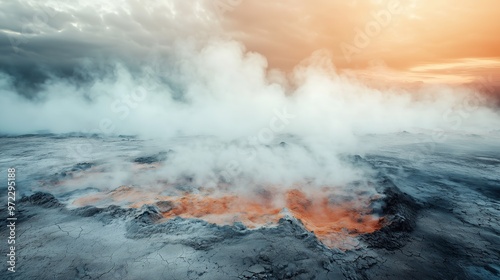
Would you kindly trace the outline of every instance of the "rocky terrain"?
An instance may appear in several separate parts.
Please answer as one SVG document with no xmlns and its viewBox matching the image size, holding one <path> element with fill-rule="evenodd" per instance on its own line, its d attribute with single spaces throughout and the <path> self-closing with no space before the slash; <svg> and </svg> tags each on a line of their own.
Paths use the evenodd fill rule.
<svg viewBox="0 0 500 280">
<path fill-rule="evenodd" d="M 240 223 L 229 225 L 212 224 L 200 219 L 173 218 L 165 220 L 157 204 L 148 204 L 135 208 L 112 205 L 104 207 L 70 207 L 68 197 L 75 194 L 56 195 L 43 191 L 26 192 L 23 198 L 18 200 L 17 225 L 17 264 L 15 273 L 0 273 L 1 279 L 500 279 L 500 204 L 500 173 L 496 172 L 500 165 L 500 152 L 485 144 L 473 150 L 462 149 L 450 157 L 450 149 L 458 150 L 456 145 L 443 145 L 421 162 L 410 162 L 400 150 L 408 150 L 408 145 L 394 146 L 389 150 L 366 154 L 356 159 L 374 167 L 378 171 L 372 178 L 378 192 L 383 194 L 381 212 L 384 227 L 372 233 L 357 235 L 354 249 L 348 250 L 327 247 L 294 216 L 285 216 L 275 225 L 251 229 Z M 71 168 L 53 173 L 60 177 L 90 166 L 80 163 Z M 0 236 L 7 237 L 5 221 L 3 217 Z M 150 162 L 155 159 L 143 157 L 142 161 Z M 19 179 L 23 182 L 29 181 L 29 177 Z M 2 245 L 2 256 L 7 253 Z"/>
</svg>

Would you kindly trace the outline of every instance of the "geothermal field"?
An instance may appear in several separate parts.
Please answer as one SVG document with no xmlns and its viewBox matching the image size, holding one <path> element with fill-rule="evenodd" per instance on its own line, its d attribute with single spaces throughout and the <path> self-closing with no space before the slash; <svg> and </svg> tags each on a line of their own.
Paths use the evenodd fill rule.
<svg viewBox="0 0 500 280">
<path fill-rule="evenodd" d="M 0 2 L 0 212 L 0 280 L 109 279 L 126 280 L 153 279 L 195 280 L 266 279 L 427 280 L 500 279 L 500 41 L 499 0 L 363 0 L 114 0 L 110 1 L 10 0 Z"/>
<path fill-rule="evenodd" d="M 365 137 L 371 144 L 363 155 L 345 155 L 341 161 L 344 168 L 361 175 L 354 180 L 336 185 L 316 184 L 313 178 L 291 184 L 257 183 L 241 171 L 232 178 L 222 176 L 210 184 L 198 184 L 196 175 L 181 167 L 187 146 L 198 146 L 197 154 L 212 154 L 228 147 L 207 138 L 175 139 L 167 144 L 127 137 L 86 137 L 73 135 L 29 135 L 1 138 L 0 142 L 5 151 L 1 164 L 4 170 L 15 162 L 17 181 L 25 190 L 17 205 L 17 262 L 15 279 L 389 279 L 497 279 L 499 274 L 500 156 L 500 132 L 493 132 L 486 136 L 472 135 L 456 135 L 445 144 L 436 145 L 433 151 L 421 158 L 408 158 L 409 151 L 423 149 L 424 143 L 415 143 L 415 139 L 426 136 L 407 133 Z M 263 153 L 282 155 L 302 152 L 303 161 L 313 161 L 308 146 L 291 137 L 283 137 L 261 148 Z M 67 146 L 96 145 L 92 160 L 82 162 L 67 159 Z M 279 173 L 285 171 L 265 166 L 259 172 Z M 469 147 L 470 140 L 478 145 Z M 291 171 L 296 164 L 289 162 Z"/>
</svg>

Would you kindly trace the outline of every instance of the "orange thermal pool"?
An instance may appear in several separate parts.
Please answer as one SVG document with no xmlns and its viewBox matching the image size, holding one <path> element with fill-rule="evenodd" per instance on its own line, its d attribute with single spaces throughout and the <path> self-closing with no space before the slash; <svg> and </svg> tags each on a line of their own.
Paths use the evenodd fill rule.
<svg viewBox="0 0 500 280">
<path fill-rule="evenodd" d="M 315 193 L 307 193 L 301 190 L 293 189 L 281 192 L 268 192 L 264 195 L 250 197 L 233 195 L 187 194 L 176 196 L 162 196 L 148 194 L 129 187 L 122 187 L 107 194 L 100 194 L 83 197 L 75 201 L 75 205 L 84 205 L 93 204 L 99 201 L 110 200 L 116 202 L 128 201 L 128 207 L 140 207 L 145 204 L 157 204 L 166 219 L 177 217 L 202 219 L 211 223 L 226 225 L 240 222 L 249 228 L 254 228 L 262 226 L 275 224 L 288 213 L 301 221 L 306 229 L 313 232 L 322 242 L 331 247 L 337 246 L 348 239 L 364 233 L 371 233 L 381 228 L 383 219 L 372 213 L 370 203 L 379 197 L 359 197 L 355 200 L 341 200 L 332 202 L 332 194 L 324 191 Z"/>
</svg>

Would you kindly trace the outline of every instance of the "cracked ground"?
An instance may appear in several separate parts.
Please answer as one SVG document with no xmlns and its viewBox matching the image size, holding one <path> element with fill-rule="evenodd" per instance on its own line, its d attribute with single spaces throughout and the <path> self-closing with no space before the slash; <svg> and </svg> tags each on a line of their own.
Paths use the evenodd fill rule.
<svg viewBox="0 0 500 280">
<path fill-rule="evenodd" d="M 386 196 L 386 216 L 393 220 L 383 228 L 371 234 L 363 234 L 355 237 L 356 247 L 348 250 L 325 246 L 314 234 L 306 229 L 301 221 L 291 216 L 285 216 L 273 227 L 249 228 L 237 223 L 233 225 L 218 225 L 199 219 L 176 217 L 164 221 L 157 206 L 153 205 L 131 208 L 113 205 L 103 206 L 68 207 L 68 194 L 51 194 L 45 189 L 37 192 L 38 181 L 28 176 L 19 182 L 27 184 L 31 181 L 33 191 L 18 201 L 17 250 L 17 272 L 13 274 L 0 273 L 0 279 L 452 279 L 500 279 L 500 273 L 500 174 L 500 151 L 485 144 L 478 148 L 452 153 L 453 145 L 443 145 L 417 162 L 409 160 L 404 155 L 410 144 L 392 146 L 382 152 L 370 152 L 360 157 L 363 162 L 372 166 L 378 173 L 374 176 Z M 6 236 L 5 223 L 2 218 L 1 236 Z M 28 150 L 25 156 L 32 157 Z"/>
</svg>

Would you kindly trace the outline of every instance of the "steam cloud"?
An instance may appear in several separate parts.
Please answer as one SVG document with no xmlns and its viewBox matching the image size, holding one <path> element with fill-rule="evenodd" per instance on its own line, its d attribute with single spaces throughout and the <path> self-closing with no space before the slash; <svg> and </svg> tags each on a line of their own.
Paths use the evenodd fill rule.
<svg viewBox="0 0 500 280">
<path fill-rule="evenodd" d="M 134 1 L 126 1 L 108 9 L 95 2 L 73 4 L 80 8 L 55 2 L 32 1 L 25 5 L 11 0 L 8 5 L 13 17 L 20 14 L 35 14 L 43 21 L 35 26 L 13 20 L 9 27 L 1 32 L 7 35 L 1 43 L 3 50 L 9 49 L 9 54 L 2 55 L 2 72 L 0 76 L 0 131 L 7 134 L 18 134 L 46 131 L 57 133 L 75 132 L 138 135 L 143 138 L 168 139 L 186 137 L 204 139 L 197 141 L 181 141 L 176 144 L 175 157 L 157 173 L 171 180 L 193 175 L 200 185 L 214 177 L 213 170 L 233 170 L 248 183 L 289 184 L 314 178 L 316 184 L 343 184 L 361 176 L 360 171 L 345 165 L 339 156 L 364 152 L 359 136 L 407 131 L 412 132 L 431 131 L 483 133 L 499 128 L 500 117 L 481 94 L 471 89 L 441 86 L 422 86 L 411 89 L 392 88 L 383 90 L 370 87 L 336 69 L 326 53 L 316 52 L 290 72 L 268 68 L 266 58 L 258 53 L 248 52 L 243 44 L 222 35 L 219 16 L 207 2 L 166 1 L 149 6 L 140 5 Z M 12 55 L 12 43 L 17 53 Z"/>
</svg>

